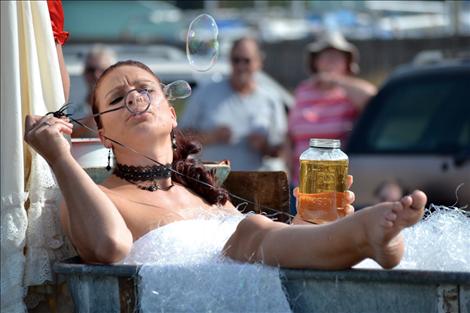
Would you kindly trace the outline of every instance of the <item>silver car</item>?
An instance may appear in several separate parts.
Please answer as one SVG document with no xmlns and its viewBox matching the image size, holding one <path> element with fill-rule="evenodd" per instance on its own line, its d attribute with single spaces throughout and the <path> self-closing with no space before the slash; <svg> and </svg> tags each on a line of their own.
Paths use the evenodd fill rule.
<svg viewBox="0 0 470 313">
<path fill-rule="evenodd" d="M 355 182 L 352 189 L 356 194 L 356 206 L 361 207 L 378 201 L 376 192 L 378 187 L 386 181 L 394 181 L 400 183 L 405 192 L 420 189 L 428 194 L 429 202 L 439 205 L 464 207 L 470 205 L 470 62 L 461 60 L 455 61 L 441 62 L 437 64 L 405 67 L 399 70 L 390 78 L 368 105 L 355 127 L 345 150 L 350 158 L 350 172 L 354 177 Z"/>
</svg>

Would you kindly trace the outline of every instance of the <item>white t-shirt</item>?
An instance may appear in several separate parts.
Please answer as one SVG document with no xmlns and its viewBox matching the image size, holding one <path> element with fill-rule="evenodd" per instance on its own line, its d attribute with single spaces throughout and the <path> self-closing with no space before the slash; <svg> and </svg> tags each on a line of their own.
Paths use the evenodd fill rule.
<svg viewBox="0 0 470 313">
<path fill-rule="evenodd" d="M 228 127 L 232 133 L 231 141 L 227 144 L 204 145 L 201 157 L 202 161 L 218 161 L 226 159 L 231 160 L 231 169 L 236 170 L 259 170 L 263 164 L 263 155 L 248 145 L 248 136 L 253 133 L 260 133 L 268 136 L 268 141 L 272 146 L 283 142 L 287 129 L 286 116 L 283 105 L 276 95 L 270 95 L 259 87 L 250 94 L 242 95 L 233 90 L 227 78 L 222 81 L 203 86 L 192 95 L 179 122 L 181 129 L 190 128 L 203 131 L 209 131 L 221 126 Z"/>
</svg>

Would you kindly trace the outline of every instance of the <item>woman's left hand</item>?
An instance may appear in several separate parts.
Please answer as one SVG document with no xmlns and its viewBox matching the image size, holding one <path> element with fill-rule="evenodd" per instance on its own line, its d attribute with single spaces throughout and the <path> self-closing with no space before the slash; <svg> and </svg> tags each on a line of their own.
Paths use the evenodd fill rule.
<svg viewBox="0 0 470 313">
<path fill-rule="evenodd" d="M 338 212 L 338 217 L 344 217 L 353 214 L 355 210 L 352 204 L 355 200 L 355 194 L 351 191 L 349 189 L 353 183 L 353 177 L 352 175 L 348 175 L 346 179 L 346 183 L 347 189 L 345 193 L 346 195 L 345 199 L 346 203 L 345 207 L 339 207 L 337 208 Z M 292 224 L 311 224 L 311 223 L 304 221 L 299 214 L 298 212 L 292 221 Z M 298 211 L 298 187 L 296 187 L 293 191 L 293 193 L 296 198 L 296 203 L 297 213 Z"/>
</svg>

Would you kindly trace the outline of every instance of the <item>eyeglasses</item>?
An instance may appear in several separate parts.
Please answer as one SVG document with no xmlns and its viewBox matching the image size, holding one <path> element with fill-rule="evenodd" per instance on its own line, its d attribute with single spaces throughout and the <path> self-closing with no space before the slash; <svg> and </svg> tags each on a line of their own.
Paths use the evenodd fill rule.
<svg viewBox="0 0 470 313">
<path fill-rule="evenodd" d="M 155 90 L 143 88 L 137 88 L 128 91 L 124 96 L 118 96 L 116 100 L 114 100 L 116 104 L 124 100 L 124 104 L 120 106 L 101 112 L 91 115 L 94 117 L 119 110 L 125 108 L 132 114 L 136 115 L 141 114 L 147 112 L 150 107 L 152 103 L 152 96 L 149 94 Z M 159 103 L 160 105 L 161 97 L 156 97 L 155 102 L 158 107 Z"/>
<path fill-rule="evenodd" d="M 236 57 L 232 57 L 231 60 L 232 64 L 236 65 L 241 63 L 245 65 L 249 65 L 251 63 L 251 59 L 250 58 Z"/>
</svg>

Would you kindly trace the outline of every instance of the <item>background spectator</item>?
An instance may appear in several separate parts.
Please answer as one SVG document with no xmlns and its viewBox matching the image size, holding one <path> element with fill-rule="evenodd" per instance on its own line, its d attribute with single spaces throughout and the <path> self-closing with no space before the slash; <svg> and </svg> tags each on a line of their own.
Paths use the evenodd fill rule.
<svg viewBox="0 0 470 313">
<path fill-rule="evenodd" d="M 262 68 L 262 57 L 258 45 L 254 39 L 244 37 L 235 41 L 231 49 L 230 58 L 232 69 L 231 75 L 227 79 L 201 87 L 190 99 L 180 121 L 180 127 L 204 145 L 201 158 L 206 161 L 230 160 L 232 169 L 237 170 L 258 170 L 263 167 L 263 157 L 279 157 L 283 148 L 287 127 L 285 110 L 281 101 L 276 95 L 269 94 L 257 83 L 255 74 Z"/>
<path fill-rule="evenodd" d="M 87 86 L 87 96 L 83 103 L 73 104 L 71 112 L 75 119 L 83 119 L 80 122 L 89 127 L 96 130 L 97 128 L 93 118 L 91 117 L 92 113 L 90 102 L 91 104 L 92 91 L 98 79 L 105 69 L 116 62 L 116 55 L 114 51 L 108 47 L 98 44 L 91 48 L 86 57 L 85 62 L 83 76 Z M 88 138 L 93 137 L 97 137 L 97 134 L 83 127 L 76 125 L 73 130 L 72 137 L 83 137 Z"/>
<path fill-rule="evenodd" d="M 289 114 L 288 125 L 289 136 L 291 145 L 291 185 L 298 185 L 299 167 L 299 158 L 301 153 L 308 148 L 309 138 L 323 138 L 340 139 L 344 145 L 356 119 L 367 102 L 376 92 L 376 88 L 368 82 L 353 76 L 359 71 L 357 62 L 359 57 L 358 50 L 339 33 L 327 33 L 323 38 L 306 46 L 306 59 L 308 68 L 311 74 L 310 78 L 300 83 L 295 92 L 295 104 Z"/>
<path fill-rule="evenodd" d="M 392 179 L 388 180 L 386 180 L 381 183 L 377 188 L 374 193 L 378 201 L 385 202 L 392 201 L 396 201 L 402 197 L 406 192 L 403 187 L 403 186 L 399 181 Z"/>
</svg>

